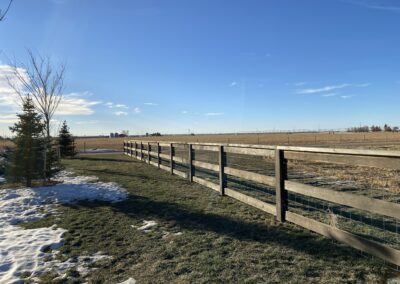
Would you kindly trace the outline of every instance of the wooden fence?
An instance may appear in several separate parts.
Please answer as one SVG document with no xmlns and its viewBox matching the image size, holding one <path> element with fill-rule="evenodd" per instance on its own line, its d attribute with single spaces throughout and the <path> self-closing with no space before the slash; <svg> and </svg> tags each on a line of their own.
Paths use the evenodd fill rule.
<svg viewBox="0 0 400 284">
<path fill-rule="evenodd" d="M 389 246 L 363 237 L 290 211 L 288 207 L 288 192 L 294 193 L 330 202 L 396 219 L 400 219 L 400 204 L 350 193 L 337 191 L 326 188 L 313 186 L 287 180 L 287 160 L 294 160 L 320 162 L 358 166 L 364 166 L 400 170 L 400 151 L 342 149 L 259 145 L 203 143 L 124 141 L 124 153 L 193 182 L 195 182 L 219 192 L 223 196 L 231 197 L 275 216 L 278 221 L 283 222 L 287 221 L 345 244 L 359 250 L 375 256 L 395 265 L 400 265 L 400 251 Z M 269 176 L 227 166 L 226 159 L 227 153 L 266 157 L 275 160 L 275 176 Z M 227 175 L 236 177 L 269 186 L 275 187 L 275 196 L 276 204 L 271 204 L 227 187 Z M 216 152 L 219 158 L 219 165 L 194 159 L 197 150 Z M 206 180 L 195 175 L 195 168 L 201 168 L 217 173 L 219 177 L 219 184 Z M 175 148 L 183 145 L 187 148 L 187 154 L 185 158 L 175 155 Z M 182 171 L 175 168 L 176 163 L 185 164 L 187 171 Z M 169 147 L 169 154 L 161 153 L 161 147 Z M 160 160 L 169 161 L 169 166 L 163 165 Z"/>
</svg>

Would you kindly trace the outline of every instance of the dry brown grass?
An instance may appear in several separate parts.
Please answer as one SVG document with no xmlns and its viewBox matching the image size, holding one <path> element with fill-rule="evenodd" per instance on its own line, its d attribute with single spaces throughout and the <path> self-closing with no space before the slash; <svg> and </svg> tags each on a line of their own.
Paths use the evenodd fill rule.
<svg viewBox="0 0 400 284">
<path fill-rule="evenodd" d="M 400 143 L 400 133 L 348 133 L 344 132 L 342 133 L 284 133 L 272 134 L 268 133 L 262 134 L 223 134 L 185 135 L 170 135 L 154 137 L 140 137 L 118 138 L 76 138 L 76 145 L 79 152 L 85 149 L 107 149 L 122 150 L 123 140 L 167 141 L 188 142 L 228 143 L 258 144 L 269 145 L 295 145 L 318 146 L 362 147 L 369 148 L 384 148 L 391 144 Z M 0 140 L 0 149 L 4 149 L 4 147 L 12 145 L 12 141 Z M 400 149 L 400 145 L 395 148 Z"/>
<path fill-rule="evenodd" d="M 283 133 L 273 134 L 269 133 L 261 134 L 223 134 L 185 135 L 169 135 L 154 137 L 140 137 L 118 138 L 77 138 L 76 142 L 78 150 L 98 148 L 115 149 L 122 149 L 123 140 L 167 141 L 186 142 L 228 143 L 258 144 L 269 145 L 295 145 L 318 146 L 337 146 L 348 147 L 369 146 L 379 144 L 374 146 L 383 146 L 380 144 L 389 144 L 400 143 L 400 133 L 387 133 L 383 132 L 377 133 L 351 133 L 344 132 L 340 133 Z"/>
</svg>

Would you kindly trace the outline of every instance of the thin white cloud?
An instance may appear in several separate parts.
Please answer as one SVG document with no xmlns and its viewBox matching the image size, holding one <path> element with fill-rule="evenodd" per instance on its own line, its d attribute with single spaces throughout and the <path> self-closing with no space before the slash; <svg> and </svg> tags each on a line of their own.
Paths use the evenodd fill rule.
<svg viewBox="0 0 400 284">
<path fill-rule="evenodd" d="M 351 95 L 343 95 L 341 96 L 339 97 L 343 99 L 348 99 L 354 97 Z"/>
<path fill-rule="evenodd" d="M 326 86 L 318 88 L 312 88 L 302 89 L 297 91 L 297 94 L 312 94 L 319 93 L 328 92 L 340 89 L 351 87 L 367 87 L 371 84 L 369 83 L 365 83 L 361 84 L 343 84 Z"/>
<path fill-rule="evenodd" d="M 0 114 L 0 124 L 11 124 L 17 122 L 18 119 L 17 118 L 16 114 Z"/>
<path fill-rule="evenodd" d="M 144 105 L 153 106 L 158 106 L 158 104 L 150 102 L 145 102 Z"/>
<path fill-rule="evenodd" d="M 208 113 L 204 113 L 205 116 L 219 116 L 224 115 L 224 113 L 218 112 L 210 112 Z"/>
<path fill-rule="evenodd" d="M 97 120 L 90 120 L 86 121 L 78 121 L 74 123 L 77 125 L 90 125 L 99 123 L 99 121 Z"/>
<path fill-rule="evenodd" d="M 188 114 L 188 111 L 186 110 L 181 111 L 182 114 Z"/>
<path fill-rule="evenodd" d="M 235 81 L 234 81 L 232 82 L 231 82 L 229 86 L 232 87 L 236 86 L 237 85 L 239 84 Z"/>
<path fill-rule="evenodd" d="M 138 107 L 136 107 L 133 109 L 134 113 L 138 114 L 141 113 L 141 109 Z"/>
<path fill-rule="evenodd" d="M 321 95 L 323 97 L 332 97 L 338 95 L 335 93 L 329 93 Z"/>
<path fill-rule="evenodd" d="M 129 114 L 127 112 L 123 111 L 117 111 L 113 113 L 117 116 L 126 116 Z"/>
<path fill-rule="evenodd" d="M 94 111 L 92 107 L 96 105 L 101 104 L 101 101 L 91 101 L 85 98 L 91 94 L 87 92 L 81 93 L 72 93 L 64 95 L 55 114 L 58 115 L 90 115 L 94 113 Z"/>
<path fill-rule="evenodd" d="M 327 86 L 319 88 L 313 88 L 298 90 L 297 93 L 300 94 L 311 94 L 324 92 L 333 91 L 333 90 L 345 88 L 351 86 L 348 84 L 342 84 L 340 85 L 335 85 Z"/>
<path fill-rule="evenodd" d="M 377 3 L 380 1 L 362 0 L 342 0 L 345 2 L 353 4 L 364 7 L 365 8 L 379 10 L 395 12 L 400 12 L 400 6 L 390 5 L 385 5 L 385 2 L 381 0 L 381 3 Z"/>
<path fill-rule="evenodd" d="M 130 109 L 129 108 L 127 105 L 123 104 L 118 104 L 111 102 L 107 102 L 102 105 L 106 106 L 111 109 L 116 108 Z"/>
</svg>

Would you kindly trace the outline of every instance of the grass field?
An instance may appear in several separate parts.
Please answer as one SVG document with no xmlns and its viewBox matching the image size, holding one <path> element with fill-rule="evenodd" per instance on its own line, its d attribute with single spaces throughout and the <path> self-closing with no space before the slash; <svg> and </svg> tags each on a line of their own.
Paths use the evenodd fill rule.
<svg viewBox="0 0 400 284">
<path fill-rule="evenodd" d="M 103 181 L 116 181 L 128 191 L 130 195 L 126 201 L 113 204 L 94 202 L 60 207 L 64 218 L 56 219 L 50 217 L 34 223 L 26 223 L 27 228 L 56 224 L 68 230 L 61 252 L 64 258 L 101 251 L 114 258 L 96 265 L 97 269 L 88 276 L 88 283 L 114 283 L 133 277 L 140 283 L 261 283 L 382 283 L 389 272 L 388 267 L 378 260 L 370 257 L 362 256 L 352 249 L 289 224 L 281 225 L 275 223 L 272 216 L 226 197 L 223 198 L 213 191 L 196 184 L 191 184 L 180 178 L 146 164 L 118 154 L 106 155 L 89 155 L 70 160 L 65 160 L 64 165 L 79 174 L 97 176 Z M 142 226 L 144 220 L 157 222 L 157 226 L 148 233 L 135 229 L 131 226 Z M 56 275 L 47 275 L 41 279 L 50 282 Z M 76 272 L 71 272 L 81 281 Z"/>
<path fill-rule="evenodd" d="M 344 132 L 340 133 L 285 133 L 271 134 L 267 133 L 257 134 L 221 134 L 197 135 L 193 136 L 189 135 L 171 135 L 152 137 L 107 138 L 77 138 L 76 143 L 78 150 L 103 148 L 110 149 L 122 149 L 123 140 L 177 141 L 178 142 L 196 142 L 219 143 L 236 143 L 253 144 L 276 145 L 295 145 L 318 146 L 334 146 L 353 147 L 366 146 L 385 147 L 385 145 L 393 145 L 400 144 L 400 133 L 388 133 L 384 132 L 370 133 L 351 133 Z"/>
<path fill-rule="evenodd" d="M 124 140 L 166 141 L 187 142 L 225 143 L 261 144 L 266 145 L 301 145 L 310 146 L 357 147 L 387 148 L 388 144 L 391 148 L 394 145 L 399 148 L 400 144 L 400 133 L 389 133 L 385 132 L 367 133 L 354 133 L 340 132 L 330 133 L 322 132 L 320 133 L 281 133 L 273 134 L 269 133 L 251 134 L 204 134 L 192 136 L 193 135 L 169 135 L 153 137 L 138 137 L 116 138 L 107 138 L 103 137 L 97 138 L 90 138 L 80 137 L 75 140 L 76 146 L 79 151 L 94 149 L 105 149 L 122 150 L 122 145 Z M 12 142 L 5 140 L 0 140 L 0 150 L 7 146 L 11 146 Z"/>
</svg>

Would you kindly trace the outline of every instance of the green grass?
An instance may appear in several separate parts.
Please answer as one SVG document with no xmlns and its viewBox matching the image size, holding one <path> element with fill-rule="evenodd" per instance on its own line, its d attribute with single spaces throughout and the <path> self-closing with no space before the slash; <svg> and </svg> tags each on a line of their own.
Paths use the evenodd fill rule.
<svg viewBox="0 0 400 284">
<path fill-rule="evenodd" d="M 129 198 L 125 201 L 113 204 L 94 202 L 60 207 L 62 219 L 52 217 L 24 225 L 31 228 L 55 224 L 68 230 L 61 252 L 66 257 L 91 254 L 101 250 L 114 258 L 98 264 L 95 271 L 88 275 L 87 282 L 92 283 L 116 283 L 133 276 L 139 283 L 366 283 L 379 283 L 384 280 L 389 270 L 382 262 L 374 258 L 362 256 L 355 250 L 289 224 L 276 224 L 272 216 L 227 197 L 221 197 L 213 191 L 196 184 L 191 184 L 179 177 L 173 176 L 162 170 L 125 156 L 124 155 L 87 155 L 76 159 L 63 161 L 65 166 L 82 175 L 96 175 L 104 182 L 117 182 L 129 192 Z M 130 225 L 141 225 L 144 220 L 155 220 L 159 226 L 151 232 L 147 233 L 134 229 Z M 54 275 L 46 275 L 42 282 L 50 282 Z M 171 232 L 168 237 L 162 238 L 166 231 Z M 174 236 L 175 232 L 182 232 L 182 235 Z M 78 277 L 77 281 L 84 281 Z"/>
</svg>

